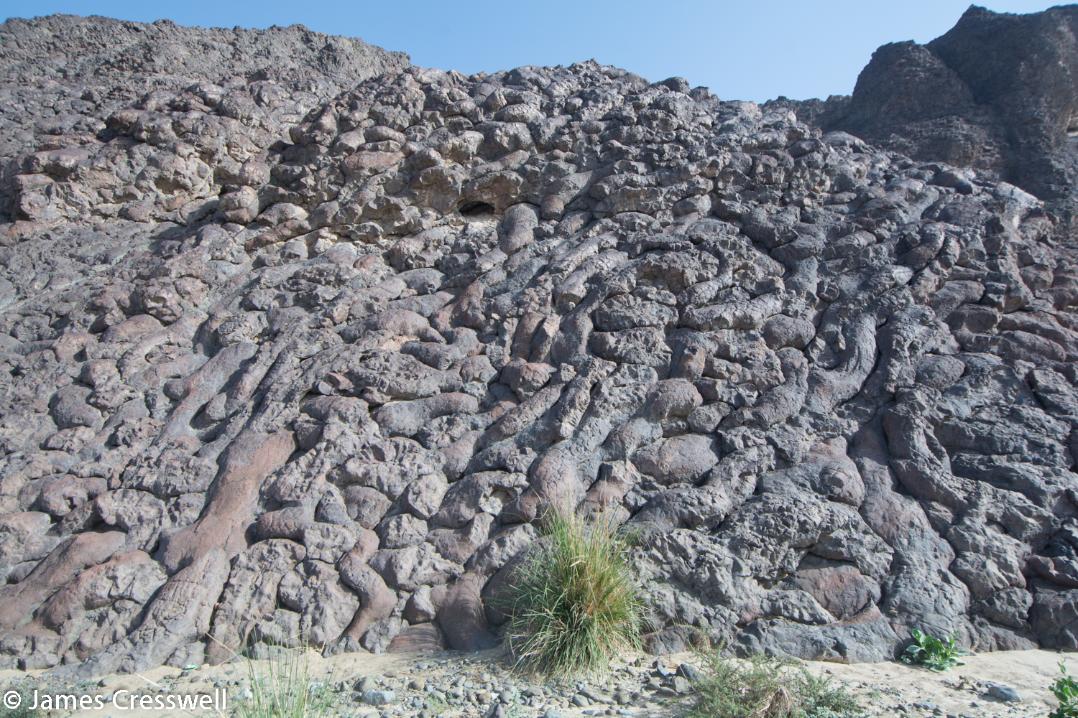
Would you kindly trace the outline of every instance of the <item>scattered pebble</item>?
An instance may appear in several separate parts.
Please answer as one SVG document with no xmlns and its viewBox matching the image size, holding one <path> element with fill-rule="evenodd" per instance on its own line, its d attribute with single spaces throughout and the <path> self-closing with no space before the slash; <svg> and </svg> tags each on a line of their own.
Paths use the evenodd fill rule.
<svg viewBox="0 0 1078 718">
<path fill-rule="evenodd" d="M 394 702 L 396 697 L 394 691 L 390 690 L 373 690 L 368 690 L 363 693 L 363 702 L 370 705 L 379 706 L 389 704 Z"/>
<path fill-rule="evenodd" d="M 988 696 L 1004 702 L 1019 702 L 1023 699 L 1016 689 L 1005 684 L 990 682 L 986 684 L 986 692 Z"/>
</svg>

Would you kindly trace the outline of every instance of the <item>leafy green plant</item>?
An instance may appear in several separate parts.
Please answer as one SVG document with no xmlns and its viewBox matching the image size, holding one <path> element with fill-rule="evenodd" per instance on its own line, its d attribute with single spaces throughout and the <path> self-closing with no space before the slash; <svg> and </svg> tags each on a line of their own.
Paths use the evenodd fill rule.
<svg viewBox="0 0 1078 718">
<path fill-rule="evenodd" d="M 963 652 L 956 644 L 956 640 L 953 634 L 944 639 L 938 638 L 918 629 L 911 630 L 913 641 L 905 650 L 901 656 L 902 662 L 911 665 L 918 665 L 937 672 L 941 672 L 958 665 L 964 665 L 957 659 Z"/>
<path fill-rule="evenodd" d="M 1050 690 L 1059 702 L 1059 706 L 1050 714 L 1048 718 L 1078 718 L 1078 681 L 1069 674 L 1063 661 L 1061 659 L 1059 666 L 1061 674 L 1051 685 Z"/>
<path fill-rule="evenodd" d="M 509 621 L 506 633 L 507 644 L 519 667 L 559 678 L 603 671 L 615 655 L 638 646 L 641 620 L 641 609 L 633 576 L 626 559 L 627 547 L 612 520 L 606 515 L 587 521 L 568 510 L 549 511 L 543 522 L 544 535 L 538 545 L 516 570 L 514 586 L 507 602 Z"/>
<path fill-rule="evenodd" d="M 328 690 L 312 682 L 308 660 L 305 652 L 273 646 L 263 668 L 247 657 L 250 696 L 238 703 L 235 714 L 240 718 L 317 718 L 333 715 L 331 708 L 332 700 Z"/>
<path fill-rule="evenodd" d="M 815 676 L 791 662 L 759 655 L 741 661 L 722 657 L 718 650 L 703 655 L 704 676 L 695 683 L 696 701 L 687 713 L 687 718 L 854 718 L 863 715 L 856 699 L 847 691 L 827 678 Z"/>
</svg>

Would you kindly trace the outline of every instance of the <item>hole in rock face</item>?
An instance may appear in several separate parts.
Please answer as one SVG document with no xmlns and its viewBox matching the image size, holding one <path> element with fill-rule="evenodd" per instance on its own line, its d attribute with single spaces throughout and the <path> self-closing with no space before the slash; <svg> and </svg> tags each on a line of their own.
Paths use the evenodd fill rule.
<svg viewBox="0 0 1078 718">
<path fill-rule="evenodd" d="M 461 215 L 467 217 L 481 217 L 495 214 L 495 210 L 494 206 L 488 203 L 479 201 L 473 201 L 462 204 L 458 210 Z"/>
</svg>

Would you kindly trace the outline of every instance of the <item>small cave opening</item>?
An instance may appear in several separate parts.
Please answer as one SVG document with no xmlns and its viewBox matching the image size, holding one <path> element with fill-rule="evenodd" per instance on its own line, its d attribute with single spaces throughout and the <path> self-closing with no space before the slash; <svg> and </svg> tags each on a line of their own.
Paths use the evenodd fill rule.
<svg viewBox="0 0 1078 718">
<path fill-rule="evenodd" d="M 460 215 L 466 217 L 474 217 L 478 218 L 482 217 L 491 216 L 496 212 L 494 206 L 486 202 L 478 201 L 464 202 L 458 209 Z"/>
</svg>

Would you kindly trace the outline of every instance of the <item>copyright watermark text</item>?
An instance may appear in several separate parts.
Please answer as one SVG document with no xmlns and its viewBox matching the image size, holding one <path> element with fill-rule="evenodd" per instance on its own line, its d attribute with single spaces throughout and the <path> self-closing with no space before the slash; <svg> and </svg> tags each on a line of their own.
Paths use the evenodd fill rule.
<svg viewBox="0 0 1078 718">
<path fill-rule="evenodd" d="M 108 709 L 122 711 L 213 711 L 224 714 L 227 710 L 228 699 L 227 692 L 222 688 L 217 688 L 212 691 L 195 693 L 143 692 L 120 689 L 106 695 L 52 692 L 35 689 L 22 691 L 12 689 L 4 692 L 1 702 L 4 708 L 13 711 L 20 709 L 51 711 L 88 711 Z"/>
</svg>

